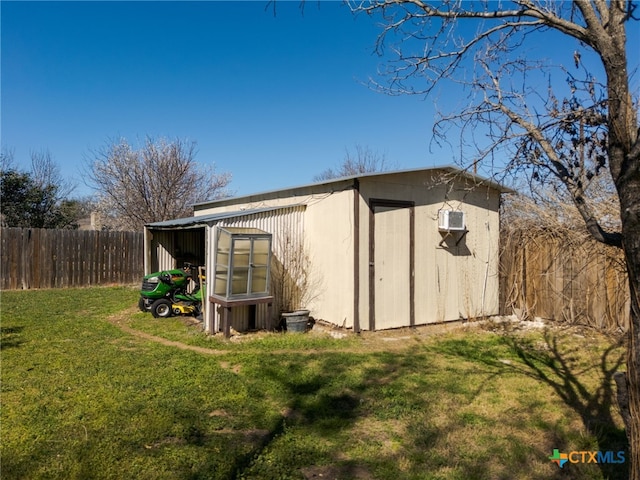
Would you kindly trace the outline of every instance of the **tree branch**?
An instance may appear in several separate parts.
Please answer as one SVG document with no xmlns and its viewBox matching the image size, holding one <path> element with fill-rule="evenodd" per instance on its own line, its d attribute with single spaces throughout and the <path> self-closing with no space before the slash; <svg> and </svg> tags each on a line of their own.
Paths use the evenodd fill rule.
<svg viewBox="0 0 640 480">
<path fill-rule="evenodd" d="M 603 229 L 598 221 L 594 212 L 586 200 L 583 186 L 578 182 L 575 179 L 558 156 L 553 146 L 538 127 L 521 116 L 508 107 L 504 102 L 499 101 L 493 104 L 494 108 L 501 111 L 514 123 L 523 128 L 532 139 L 541 146 L 548 160 L 554 168 L 551 170 L 567 188 L 575 205 L 582 217 L 590 234 L 598 241 L 602 243 L 620 248 L 622 248 L 622 235 L 616 232 L 614 233 L 608 232 Z M 498 80 L 494 76 L 495 88 L 499 90 Z"/>
</svg>

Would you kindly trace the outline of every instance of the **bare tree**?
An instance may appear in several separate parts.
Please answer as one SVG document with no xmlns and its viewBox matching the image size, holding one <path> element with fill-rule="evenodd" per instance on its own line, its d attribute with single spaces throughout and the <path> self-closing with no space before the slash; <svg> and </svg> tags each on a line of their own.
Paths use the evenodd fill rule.
<svg viewBox="0 0 640 480">
<path fill-rule="evenodd" d="M 44 188 L 48 185 L 55 185 L 57 188 L 57 197 L 56 202 L 69 197 L 75 189 L 75 185 L 69 181 L 63 178 L 60 172 L 59 167 L 54 160 L 49 150 L 43 150 L 39 151 L 32 151 L 30 155 L 31 157 L 31 174 L 34 181 L 40 188 Z"/>
<path fill-rule="evenodd" d="M 104 223 L 110 228 L 140 230 L 144 224 L 192 215 L 192 205 L 197 202 L 218 198 L 228 195 L 226 188 L 231 179 L 231 173 L 216 173 L 214 166 L 206 168 L 196 163 L 196 143 L 177 139 L 172 141 L 162 138 L 156 141 L 147 136 L 141 148 L 135 149 L 124 139 L 108 143 L 101 149 L 91 153 L 88 177 L 89 183 L 98 193 L 98 210 Z"/>
<path fill-rule="evenodd" d="M 377 42 L 378 52 L 391 51 L 393 58 L 382 73 L 386 82 L 372 81 L 373 86 L 391 94 L 435 95 L 442 88 L 467 93 L 450 113 L 441 115 L 434 128 L 435 139 L 461 145 L 461 163 L 474 167 L 495 161 L 496 153 L 512 156 L 506 168 L 527 174 L 532 181 L 553 181 L 564 188 L 594 238 L 601 242 L 623 248 L 631 293 L 631 307 L 626 376 L 619 376 L 618 387 L 628 395 L 628 415 L 623 415 L 630 445 L 630 477 L 640 480 L 640 149 L 637 102 L 633 101 L 629 82 L 626 27 L 638 19 L 637 4 L 630 0 L 578 0 L 570 1 L 514 0 L 509 2 L 448 0 L 437 2 L 418 0 L 372 0 L 367 2 L 349 1 L 353 10 L 382 20 L 382 30 Z M 619 201 L 620 231 L 611 231 L 604 227 L 589 199 L 589 186 L 606 168 L 609 172 Z M 556 65 L 540 55 L 536 57 L 533 47 L 542 36 L 564 37 L 568 45 L 563 61 Z M 624 411 L 626 401 L 619 404 Z"/>
<path fill-rule="evenodd" d="M 0 152 L 0 171 L 6 171 L 16 169 L 15 164 L 15 154 L 14 150 L 3 146 Z"/>
<path fill-rule="evenodd" d="M 355 145 L 355 154 L 347 149 L 343 162 L 336 168 L 329 168 L 317 175 L 313 176 L 313 181 L 321 181 L 367 173 L 384 171 L 389 169 L 385 155 L 372 150 L 368 147 L 364 147 L 360 145 Z"/>
</svg>

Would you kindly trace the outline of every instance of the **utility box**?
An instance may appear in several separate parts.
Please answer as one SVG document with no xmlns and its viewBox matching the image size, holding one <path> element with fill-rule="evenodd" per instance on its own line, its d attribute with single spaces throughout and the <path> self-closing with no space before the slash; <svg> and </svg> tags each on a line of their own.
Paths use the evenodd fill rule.
<svg viewBox="0 0 640 480">
<path fill-rule="evenodd" d="M 216 227 L 217 246 L 215 253 L 215 263 L 214 294 L 229 301 L 234 300 L 254 299 L 270 296 L 270 274 L 272 235 L 256 228 L 222 227 Z"/>
</svg>

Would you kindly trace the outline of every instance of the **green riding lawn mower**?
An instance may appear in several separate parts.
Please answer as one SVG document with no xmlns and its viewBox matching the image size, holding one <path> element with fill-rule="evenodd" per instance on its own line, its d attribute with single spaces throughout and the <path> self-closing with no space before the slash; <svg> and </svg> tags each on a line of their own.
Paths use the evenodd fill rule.
<svg viewBox="0 0 640 480">
<path fill-rule="evenodd" d="M 185 263 L 183 269 L 175 269 L 152 273 L 143 277 L 138 306 L 142 312 L 150 312 L 156 318 L 167 318 L 173 315 L 191 315 L 198 318 L 202 312 L 202 301 L 204 277 L 204 267 L 198 267 L 189 263 Z"/>
</svg>

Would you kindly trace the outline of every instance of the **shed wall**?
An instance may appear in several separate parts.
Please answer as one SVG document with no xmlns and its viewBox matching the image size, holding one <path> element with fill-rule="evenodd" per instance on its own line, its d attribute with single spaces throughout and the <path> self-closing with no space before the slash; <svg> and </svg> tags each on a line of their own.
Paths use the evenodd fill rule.
<svg viewBox="0 0 640 480">
<path fill-rule="evenodd" d="M 293 210 L 301 213 L 297 215 L 277 215 L 281 210 L 223 221 L 220 225 L 247 226 L 255 226 L 273 234 L 274 261 L 281 259 L 286 263 L 296 251 L 302 252 L 301 260 L 309 276 L 299 281 L 306 282 L 306 292 L 300 302 L 294 302 L 292 309 L 301 308 L 309 309 L 313 317 L 326 320 L 349 328 L 353 328 L 353 300 L 354 296 L 353 249 L 354 222 L 353 215 L 353 191 L 349 189 L 340 189 L 336 191 L 319 194 L 309 190 L 299 197 L 307 202 L 305 206 L 294 206 L 286 211 Z M 285 203 L 281 197 L 248 204 L 241 203 L 233 205 L 233 209 L 247 209 L 277 206 Z M 240 317 L 234 317 L 234 325 L 242 326 L 240 318 L 247 316 L 238 309 Z M 208 209 L 197 214 L 221 213 L 214 209 Z M 280 312 L 282 305 L 275 304 L 274 311 Z M 288 289 L 284 294 L 293 295 Z M 228 206 L 224 206 L 222 211 L 227 211 Z"/>
<path fill-rule="evenodd" d="M 388 181 L 363 181 L 361 187 L 363 199 L 361 203 L 361 251 L 368 252 L 369 243 L 374 241 L 369 232 L 369 203 L 372 198 L 415 202 L 414 269 L 415 295 L 415 325 L 489 315 L 498 313 L 498 286 L 499 192 L 491 188 L 476 186 L 463 179 L 447 179 L 435 178 L 428 173 L 420 175 L 389 177 Z M 438 213 L 440 209 L 462 210 L 465 214 L 467 234 L 446 235 L 438 231 Z M 375 260 L 367 257 L 368 262 L 362 261 L 360 271 L 361 284 L 360 297 L 361 326 L 366 329 L 369 315 L 369 281 L 368 263 Z M 389 323 L 384 318 L 375 325 Z M 409 248 L 409 243 L 405 242 L 401 248 Z M 400 290 L 409 288 L 408 282 Z"/>
<path fill-rule="evenodd" d="M 316 199 L 307 206 L 305 246 L 309 256 L 309 268 L 310 274 L 309 293 L 306 305 L 300 305 L 310 310 L 313 317 L 349 328 L 353 328 L 354 270 L 353 256 L 354 252 L 353 190 L 345 190 Z"/>
<path fill-rule="evenodd" d="M 353 187 L 353 181 L 343 180 L 345 181 L 334 181 L 329 185 L 321 184 L 317 184 L 272 192 L 268 192 L 235 198 L 223 199 L 208 203 L 194 206 L 194 215 L 204 215 L 217 213 L 234 212 L 240 209 L 255 209 L 267 207 L 285 207 L 293 205 L 309 205 L 326 197 L 334 193 L 349 190 Z"/>
<path fill-rule="evenodd" d="M 287 213 L 269 212 L 230 219 L 221 224 L 239 226 L 254 226 L 274 234 L 274 259 L 283 256 L 283 237 L 286 244 L 304 245 L 311 265 L 311 281 L 316 291 L 304 305 L 311 310 L 313 316 L 341 326 L 369 329 L 371 284 L 370 279 L 370 244 L 375 241 L 370 230 L 371 198 L 413 203 L 413 244 L 401 241 L 398 248 L 413 248 L 413 268 L 411 276 L 406 275 L 406 289 L 413 281 L 414 297 L 414 324 L 418 325 L 497 314 L 499 310 L 498 274 L 499 209 L 500 191 L 493 186 L 480 185 L 467 177 L 426 170 L 418 172 L 392 174 L 360 178 L 359 193 L 354 190 L 359 183 L 353 181 L 332 183 L 330 192 L 324 186 L 300 187 L 289 198 L 285 190 L 202 206 L 195 214 L 199 215 L 257 208 L 304 204 Z M 442 209 L 461 210 L 465 213 L 467 233 L 447 235 L 438 231 L 438 212 Z M 248 312 L 238 308 L 233 320 L 234 328 L 241 330 L 247 327 Z M 270 328 L 276 319 L 266 319 L 265 306 L 260 309 L 258 328 Z M 378 319 L 374 327 L 397 326 L 393 319 Z M 388 221 L 387 225 L 401 225 L 407 231 L 406 219 Z M 389 243 L 393 238 L 393 232 L 388 232 Z M 408 254 L 400 253 L 398 257 L 406 259 Z"/>
<path fill-rule="evenodd" d="M 289 208 L 301 212 L 299 216 L 291 216 L 289 220 L 280 219 L 272 212 L 257 214 L 256 218 L 264 219 L 262 223 L 256 222 L 247 222 L 246 217 L 223 221 L 220 225 L 255 226 L 273 234 L 274 260 L 289 258 L 296 251 L 304 252 L 302 259 L 310 276 L 302 281 L 307 283 L 307 292 L 300 304 L 294 304 L 293 308 L 308 308 L 314 318 L 323 319 L 339 325 L 351 328 L 353 324 L 354 275 L 353 270 L 353 240 L 354 230 L 352 181 L 328 192 L 318 193 L 313 188 L 305 189 L 294 198 L 277 198 L 263 199 L 250 203 L 236 203 L 231 206 L 225 205 L 215 208 L 207 208 L 197 212 L 198 215 L 227 212 L 235 210 L 282 206 L 298 201 L 305 201 L 305 206 L 297 205 Z M 276 304 L 273 311 L 279 312 L 282 305 Z M 240 326 L 240 320 L 234 319 Z"/>
</svg>

